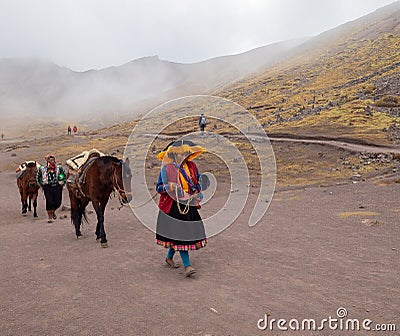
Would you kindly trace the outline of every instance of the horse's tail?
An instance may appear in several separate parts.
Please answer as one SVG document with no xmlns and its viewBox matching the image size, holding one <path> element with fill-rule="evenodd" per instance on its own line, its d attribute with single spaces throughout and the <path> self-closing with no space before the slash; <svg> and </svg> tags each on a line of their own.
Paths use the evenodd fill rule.
<svg viewBox="0 0 400 336">
<path fill-rule="evenodd" d="M 82 216 L 83 219 L 86 224 L 90 223 L 89 222 L 88 218 L 87 217 L 85 209 L 83 209 Z"/>
<path fill-rule="evenodd" d="M 86 214 L 85 208 L 79 200 L 76 200 L 75 204 L 73 205 L 72 201 L 71 204 L 71 223 L 75 225 L 75 223 L 79 222 L 79 218 L 81 218 L 85 221 L 84 222 L 88 223 L 89 221 Z"/>
</svg>

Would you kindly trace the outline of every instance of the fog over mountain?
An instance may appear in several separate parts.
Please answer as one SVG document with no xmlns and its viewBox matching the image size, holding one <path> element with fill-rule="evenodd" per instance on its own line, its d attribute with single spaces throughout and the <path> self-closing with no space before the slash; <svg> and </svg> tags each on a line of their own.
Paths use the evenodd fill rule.
<svg viewBox="0 0 400 336">
<path fill-rule="evenodd" d="M 209 93 L 267 67 L 288 56 L 294 48 L 303 43 L 304 39 L 273 44 L 238 55 L 221 57 L 193 64 L 181 64 L 161 60 L 156 56 L 141 58 L 120 66 L 82 72 L 76 72 L 49 62 L 31 59 L 0 59 L 0 115 L 6 119 L 22 118 L 26 121 L 35 122 L 40 120 L 74 122 L 80 121 L 93 125 L 100 125 L 105 122 L 131 119 L 153 107 L 167 100 L 187 95 Z"/>
<path fill-rule="evenodd" d="M 69 68 L 76 71 L 84 71 L 122 65 L 132 60 L 151 55 L 159 55 L 160 59 L 181 63 L 194 63 L 221 56 L 240 53 L 277 42 L 317 35 L 346 22 L 356 19 L 393 2 L 394 0 L 303 0 L 184 0 L 151 0 L 147 1 L 129 0 L 42 0 L 38 1 L 24 0 L 2 0 L 0 7 L 0 58 L 23 58 L 38 57 Z"/>
<path fill-rule="evenodd" d="M 339 52 L 343 49 L 343 41 L 351 35 L 351 39 L 372 39 L 390 24 L 395 25 L 392 13 L 398 10 L 400 2 L 398 1 L 366 16 L 325 32 L 315 37 L 292 40 L 268 45 L 239 54 L 214 58 L 200 62 L 188 64 L 165 61 L 156 56 L 152 56 L 136 59 L 120 66 L 115 66 L 102 69 L 77 72 L 44 60 L 29 58 L 0 58 L 0 114 L 3 129 L 9 134 L 15 134 L 31 125 L 52 123 L 58 126 L 77 122 L 92 128 L 133 119 L 165 101 L 182 96 L 198 94 L 214 94 L 238 81 L 258 76 L 277 64 L 291 58 L 296 58 L 304 61 L 323 49 L 332 54 Z M 341 35 L 342 45 L 335 44 Z"/>
</svg>

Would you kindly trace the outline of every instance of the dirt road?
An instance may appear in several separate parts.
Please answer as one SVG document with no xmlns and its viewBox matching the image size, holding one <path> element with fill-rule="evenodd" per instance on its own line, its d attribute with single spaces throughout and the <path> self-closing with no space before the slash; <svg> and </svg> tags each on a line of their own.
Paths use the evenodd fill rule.
<svg viewBox="0 0 400 336">
<path fill-rule="evenodd" d="M 45 221 L 44 201 L 40 193 L 38 220 L 21 216 L 19 198 L 13 172 L 3 170 L 0 174 L 1 233 L 0 284 L 0 334 L 4 336 L 85 335 L 270 335 L 278 333 L 276 325 L 274 331 L 257 329 L 257 321 L 266 314 L 275 319 L 314 319 L 318 321 L 331 316 L 335 319 L 338 307 L 347 308 L 349 319 L 370 319 L 375 323 L 395 323 L 400 330 L 400 293 L 399 289 L 400 267 L 400 204 L 400 189 L 398 184 L 377 185 L 367 181 L 355 184 L 277 192 L 262 222 L 251 228 L 245 226 L 252 207 L 248 204 L 236 222 L 220 234 L 212 238 L 205 249 L 191 253 L 192 262 L 198 273 L 192 278 L 184 278 L 183 269 L 170 270 L 164 262 L 165 250 L 154 243 L 154 234 L 140 224 L 127 207 L 118 212 L 116 199 L 112 199 L 106 212 L 105 223 L 110 247 L 103 250 L 95 240 L 95 217 L 89 213 L 90 223 L 83 228 L 84 239 L 76 240 L 69 218 L 59 219 L 51 225 Z M 215 198 L 212 207 L 222 207 L 221 199 Z M 10 153 L 0 153 L 0 160 L 6 161 Z M 362 330 L 351 334 L 360 335 L 375 334 Z M 322 335 L 334 334 L 327 326 Z M 202 216 L 207 216 L 208 209 L 203 207 Z M 64 190 L 64 203 L 70 203 Z M 294 333 L 287 331 L 280 334 L 290 335 Z"/>
<path fill-rule="evenodd" d="M 276 136 L 272 135 L 267 138 L 272 142 L 287 142 L 294 143 L 313 144 L 317 144 L 339 148 L 345 149 L 349 151 L 359 152 L 376 153 L 400 153 L 400 146 L 381 146 L 370 144 L 359 143 L 342 140 L 329 139 L 319 138 L 309 138 L 296 137 L 287 135 L 283 136 Z M 173 135 L 159 134 L 158 135 L 152 134 L 143 134 L 149 138 L 170 139 L 175 139 L 179 137 L 184 135 L 184 133 L 177 133 Z M 248 135 L 249 140 L 257 142 L 258 141 L 264 141 L 266 137 L 262 136 L 253 134 Z M 227 133 L 223 135 L 229 138 L 239 138 L 244 139 L 244 136 L 241 134 L 235 134 Z"/>
</svg>

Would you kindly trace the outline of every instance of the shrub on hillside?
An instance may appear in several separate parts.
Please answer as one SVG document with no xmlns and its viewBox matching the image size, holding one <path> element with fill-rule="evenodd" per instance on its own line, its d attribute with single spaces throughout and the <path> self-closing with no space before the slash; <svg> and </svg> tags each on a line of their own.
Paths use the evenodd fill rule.
<svg viewBox="0 0 400 336">
<path fill-rule="evenodd" d="M 375 105 L 379 107 L 400 107 L 400 97 L 390 95 L 382 97 L 380 99 L 376 101 Z"/>
<path fill-rule="evenodd" d="M 375 87 L 373 84 L 368 84 L 364 86 L 364 92 L 366 95 L 371 94 L 373 93 L 376 88 Z"/>
</svg>

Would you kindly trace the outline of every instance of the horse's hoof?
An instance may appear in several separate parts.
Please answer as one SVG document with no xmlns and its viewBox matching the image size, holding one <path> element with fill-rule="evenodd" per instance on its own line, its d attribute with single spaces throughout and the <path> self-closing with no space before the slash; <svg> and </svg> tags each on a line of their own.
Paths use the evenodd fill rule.
<svg viewBox="0 0 400 336">
<path fill-rule="evenodd" d="M 83 237 L 83 235 L 81 234 L 79 235 L 77 235 L 77 239 L 82 239 Z"/>
<path fill-rule="evenodd" d="M 101 247 L 103 248 L 107 248 L 108 247 L 108 243 L 107 242 L 105 243 L 101 243 Z"/>
<path fill-rule="evenodd" d="M 25 212 L 22 213 L 23 216 L 27 216 L 27 213 Z"/>
<path fill-rule="evenodd" d="M 96 240 L 96 242 L 100 242 L 101 241 L 101 237 L 97 237 Z"/>
</svg>

